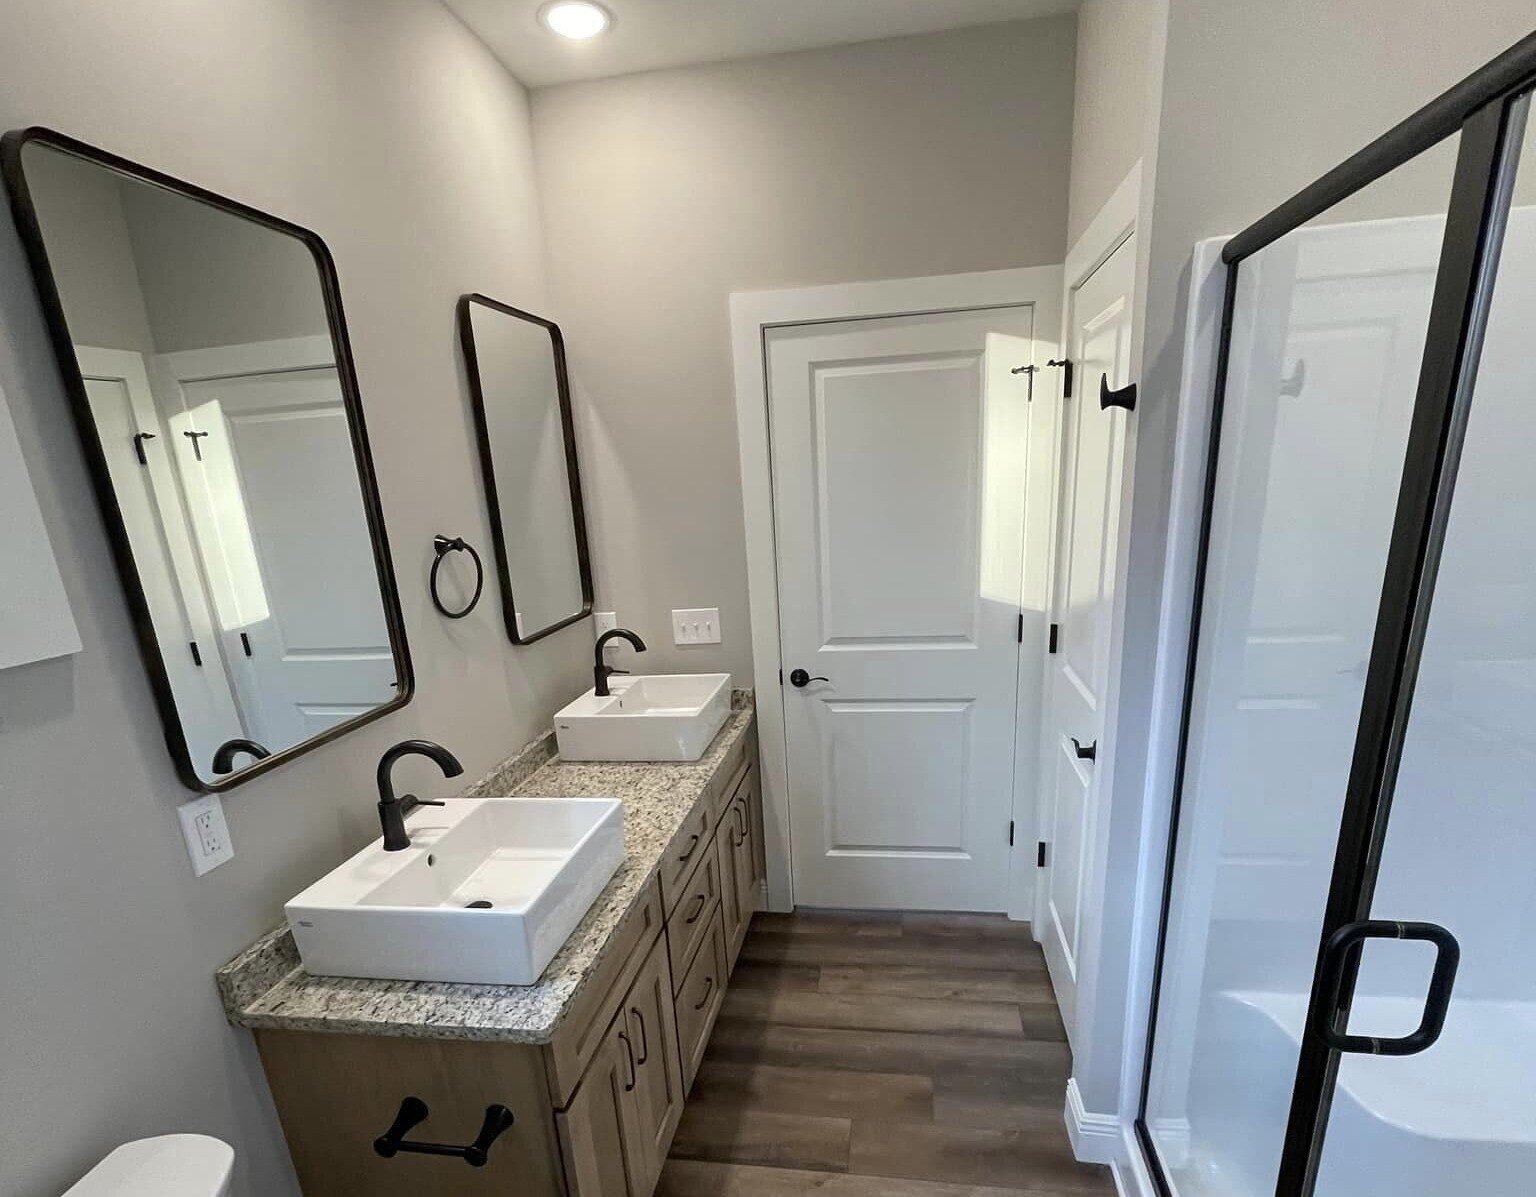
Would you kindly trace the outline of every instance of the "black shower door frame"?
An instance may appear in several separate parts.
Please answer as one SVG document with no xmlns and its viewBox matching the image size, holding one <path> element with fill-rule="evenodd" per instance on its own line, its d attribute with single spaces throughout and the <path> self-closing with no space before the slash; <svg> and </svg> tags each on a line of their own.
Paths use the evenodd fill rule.
<svg viewBox="0 0 1536 1197">
<path fill-rule="evenodd" d="M 1532 89 L 1536 87 L 1536 37 L 1534 32 L 1227 242 L 1221 256 L 1227 267 L 1172 811 L 1136 1135 L 1154 1182 L 1163 1197 L 1174 1197 L 1146 1121 L 1174 874 L 1180 803 L 1185 774 L 1224 399 L 1239 270 L 1246 259 L 1437 144 L 1461 134 L 1432 302 L 1324 918 L 1275 1191 L 1276 1197 L 1312 1197 L 1342 1054 L 1313 1030 L 1320 1022 L 1344 1033 L 1353 999 L 1357 951 L 1338 986 L 1318 984 L 1325 970 L 1324 945 L 1344 927 L 1369 918 L 1429 613 Z"/>
</svg>

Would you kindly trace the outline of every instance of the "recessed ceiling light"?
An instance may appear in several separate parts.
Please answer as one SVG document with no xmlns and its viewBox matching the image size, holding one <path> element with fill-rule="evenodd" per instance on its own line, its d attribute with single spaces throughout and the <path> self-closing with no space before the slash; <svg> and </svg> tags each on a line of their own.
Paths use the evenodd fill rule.
<svg viewBox="0 0 1536 1197">
<path fill-rule="evenodd" d="M 539 19 L 545 26 L 558 35 L 575 40 L 589 39 L 603 33 L 612 23 L 611 14 L 604 8 L 591 0 L 557 0 L 547 4 L 539 11 Z"/>
</svg>

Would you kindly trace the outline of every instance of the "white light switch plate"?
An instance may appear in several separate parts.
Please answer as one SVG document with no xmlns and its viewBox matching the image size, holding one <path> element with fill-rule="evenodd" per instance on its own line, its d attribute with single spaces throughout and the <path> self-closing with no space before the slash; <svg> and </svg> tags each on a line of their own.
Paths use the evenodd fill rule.
<svg viewBox="0 0 1536 1197">
<path fill-rule="evenodd" d="M 676 609 L 671 612 L 675 645 L 712 644 L 721 643 L 719 610 L 715 608 L 703 609 Z"/>
<path fill-rule="evenodd" d="M 201 876 L 233 858 L 234 851 L 219 795 L 209 794 L 186 802 L 177 809 L 190 858 L 196 875 Z"/>
</svg>

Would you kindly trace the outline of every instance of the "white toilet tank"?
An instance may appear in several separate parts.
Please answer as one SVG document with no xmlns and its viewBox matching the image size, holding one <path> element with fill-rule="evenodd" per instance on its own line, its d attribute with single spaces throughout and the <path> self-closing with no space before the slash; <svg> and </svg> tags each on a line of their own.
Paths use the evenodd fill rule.
<svg viewBox="0 0 1536 1197">
<path fill-rule="evenodd" d="M 171 1134 L 127 1143 L 115 1149 L 63 1196 L 68 1197 L 228 1197 L 234 1156 L 233 1148 L 216 1138 L 194 1134 Z"/>
</svg>

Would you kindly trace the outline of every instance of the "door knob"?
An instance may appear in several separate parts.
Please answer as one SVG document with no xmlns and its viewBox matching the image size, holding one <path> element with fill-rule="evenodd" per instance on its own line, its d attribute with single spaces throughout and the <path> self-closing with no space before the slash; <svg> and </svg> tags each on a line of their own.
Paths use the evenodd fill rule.
<svg viewBox="0 0 1536 1197">
<path fill-rule="evenodd" d="M 1077 759 L 1092 760 L 1096 759 L 1096 741 L 1084 745 L 1075 737 L 1070 737 Z"/>
<path fill-rule="evenodd" d="M 1113 390 L 1109 387 L 1106 374 L 1101 374 L 1100 407 L 1106 410 L 1111 407 L 1119 407 L 1129 411 L 1134 410 L 1137 398 L 1137 385 L 1132 383 L 1123 388 Z"/>
<path fill-rule="evenodd" d="M 818 676 L 813 678 L 805 669 L 798 668 L 791 671 L 789 678 L 791 684 L 797 688 L 802 688 L 811 682 L 822 681 L 830 681 L 827 677 Z"/>
</svg>

